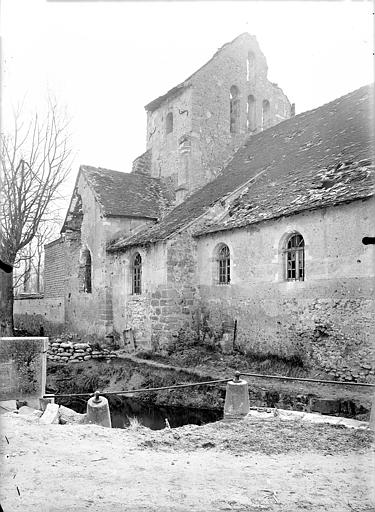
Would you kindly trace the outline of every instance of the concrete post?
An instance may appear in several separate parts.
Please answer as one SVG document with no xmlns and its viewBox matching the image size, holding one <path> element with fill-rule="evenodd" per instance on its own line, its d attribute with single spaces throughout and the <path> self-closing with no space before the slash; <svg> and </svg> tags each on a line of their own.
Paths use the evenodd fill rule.
<svg viewBox="0 0 375 512">
<path fill-rule="evenodd" d="M 234 380 L 227 383 L 226 391 L 226 395 L 224 409 L 224 419 L 241 419 L 245 417 L 249 412 L 250 408 L 249 401 L 248 388 L 248 384 L 246 380 L 241 380 L 239 372 L 236 372 Z"/>
<path fill-rule="evenodd" d="M 87 403 L 87 419 L 88 423 L 92 423 L 106 427 L 111 428 L 111 420 L 109 407 L 108 400 L 104 397 L 99 395 L 99 391 L 95 391 L 95 396 L 90 398 Z"/>
</svg>

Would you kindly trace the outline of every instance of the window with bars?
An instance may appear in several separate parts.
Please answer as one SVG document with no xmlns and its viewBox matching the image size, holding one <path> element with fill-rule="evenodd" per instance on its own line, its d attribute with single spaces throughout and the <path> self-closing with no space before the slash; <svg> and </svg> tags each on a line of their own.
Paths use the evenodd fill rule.
<svg viewBox="0 0 375 512">
<path fill-rule="evenodd" d="M 132 271 L 132 294 L 141 294 L 141 287 L 142 265 L 142 259 L 139 253 L 137 253 L 134 258 L 133 262 Z"/>
<path fill-rule="evenodd" d="M 230 284 L 230 251 L 227 245 L 223 245 L 219 250 L 218 255 L 218 280 L 219 284 Z"/>
<path fill-rule="evenodd" d="M 303 236 L 297 233 L 296 233 L 288 238 L 285 252 L 286 270 L 286 279 L 289 281 L 303 281 L 305 276 L 305 265 L 304 248 L 305 246 Z"/>
</svg>

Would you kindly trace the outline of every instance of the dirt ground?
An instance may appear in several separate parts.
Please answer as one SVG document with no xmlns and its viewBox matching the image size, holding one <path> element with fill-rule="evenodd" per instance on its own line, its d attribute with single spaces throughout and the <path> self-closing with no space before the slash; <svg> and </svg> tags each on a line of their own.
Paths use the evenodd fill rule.
<svg viewBox="0 0 375 512">
<path fill-rule="evenodd" d="M 371 446 L 372 437 L 370 432 L 322 424 L 317 425 L 283 421 L 276 417 L 265 420 L 253 418 L 233 423 L 220 422 L 200 427 L 191 425 L 172 430 L 152 431 L 145 428 L 109 429 L 91 425 L 41 425 L 28 418 L 9 413 L 1 416 L 1 447 L 2 451 L 1 480 L 1 504 L 4 512 L 23 511 L 51 512 L 56 511 L 87 511 L 175 512 L 264 511 L 295 512 L 299 511 L 368 512 L 375 510 L 374 481 L 374 450 Z"/>
</svg>

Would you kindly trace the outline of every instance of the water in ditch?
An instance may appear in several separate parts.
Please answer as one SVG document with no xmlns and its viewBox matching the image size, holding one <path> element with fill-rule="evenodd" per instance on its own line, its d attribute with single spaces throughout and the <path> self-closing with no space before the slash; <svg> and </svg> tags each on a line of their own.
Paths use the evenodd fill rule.
<svg viewBox="0 0 375 512">
<path fill-rule="evenodd" d="M 223 418 L 223 412 L 219 410 L 196 409 L 183 407 L 169 407 L 159 406 L 129 398 L 122 398 L 121 405 L 111 405 L 110 408 L 112 424 L 112 428 L 127 428 L 130 423 L 129 419 L 135 418 L 144 426 L 154 430 L 164 429 L 166 425 L 166 418 L 172 428 L 189 424 L 202 425 L 208 423 L 217 421 Z M 79 401 L 70 402 L 67 406 L 78 412 L 82 413 L 86 412 L 86 402 L 81 400 Z"/>
</svg>

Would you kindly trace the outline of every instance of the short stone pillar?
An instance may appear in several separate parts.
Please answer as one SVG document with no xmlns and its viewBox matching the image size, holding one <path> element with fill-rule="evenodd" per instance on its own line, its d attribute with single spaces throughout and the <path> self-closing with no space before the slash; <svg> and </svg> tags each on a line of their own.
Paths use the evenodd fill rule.
<svg viewBox="0 0 375 512">
<path fill-rule="evenodd" d="M 250 408 L 249 402 L 248 385 L 247 381 L 243 380 L 239 378 L 240 374 L 236 372 L 234 380 L 227 383 L 226 391 L 226 395 L 224 409 L 224 419 L 241 419 L 245 417 L 249 412 Z"/>
<path fill-rule="evenodd" d="M 87 422 L 111 428 L 111 420 L 109 407 L 108 400 L 104 397 L 100 395 L 99 391 L 95 391 L 95 396 L 90 398 L 87 403 Z"/>
<path fill-rule="evenodd" d="M 374 393 L 372 401 L 372 405 L 370 413 L 369 426 L 369 428 L 375 431 L 375 395 Z"/>
<path fill-rule="evenodd" d="M 45 397 L 40 398 L 39 401 L 39 409 L 44 412 L 46 410 L 48 403 L 50 403 L 54 404 L 55 402 L 55 400 L 54 395 L 47 395 L 47 394 L 43 396 Z"/>
</svg>

